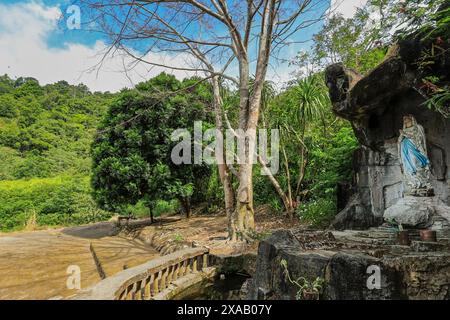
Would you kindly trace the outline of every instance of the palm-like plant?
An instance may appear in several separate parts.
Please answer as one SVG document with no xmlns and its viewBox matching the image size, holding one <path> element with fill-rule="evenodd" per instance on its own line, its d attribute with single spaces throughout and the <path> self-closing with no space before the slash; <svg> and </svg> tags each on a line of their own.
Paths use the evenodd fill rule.
<svg viewBox="0 0 450 320">
<path fill-rule="evenodd" d="M 307 131 L 309 124 L 319 121 L 325 126 L 325 111 L 329 104 L 327 92 L 319 77 L 316 75 L 300 80 L 279 96 L 272 98 L 270 103 L 263 109 L 268 117 L 270 127 L 279 129 L 280 139 L 281 137 L 280 150 L 282 154 L 285 177 L 284 181 L 276 181 L 275 177 L 271 178 L 272 183 L 283 201 L 287 213 L 292 217 L 300 194 L 301 185 L 303 181 L 308 160 L 308 148 L 305 142 L 305 132 Z M 288 154 L 299 153 L 301 157 L 295 156 L 296 161 L 292 161 Z M 296 174 L 295 190 L 292 190 L 292 177 Z M 266 91 L 267 97 L 273 92 L 267 84 Z M 264 126 L 266 125 L 263 117 L 262 121 Z"/>
<path fill-rule="evenodd" d="M 313 76 L 299 80 L 297 84 L 294 88 L 294 95 L 298 103 L 296 112 L 298 124 L 304 130 L 309 123 L 318 120 L 323 122 L 325 109 L 329 104 L 328 95 L 322 84 L 319 81 L 318 76 Z"/>
</svg>

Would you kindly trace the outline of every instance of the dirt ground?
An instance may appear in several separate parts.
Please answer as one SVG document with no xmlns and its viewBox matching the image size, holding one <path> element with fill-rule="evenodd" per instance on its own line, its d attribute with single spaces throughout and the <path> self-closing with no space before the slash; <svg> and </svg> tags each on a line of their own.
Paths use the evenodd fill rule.
<svg viewBox="0 0 450 320">
<path fill-rule="evenodd" d="M 90 226 L 53 230 L 49 230 L 0 234 L 0 299 L 47 299 L 57 296 L 66 297 L 76 293 L 76 289 L 68 289 L 66 283 L 69 276 L 67 272 L 68 267 L 72 265 L 79 266 L 81 273 L 81 288 L 85 288 L 96 283 L 101 280 L 90 249 L 91 243 L 107 277 L 122 270 L 124 266 L 131 267 L 145 262 L 159 255 L 157 251 L 146 245 L 137 239 L 131 239 L 118 236 L 111 236 L 112 223 L 103 223 Z"/>
<path fill-rule="evenodd" d="M 187 246 L 206 246 L 214 254 L 236 254 L 241 252 L 256 251 L 259 239 L 275 229 L 295 226 L 291 222 L 269 213 L 268 208 L 262 207 L 255 211 L 256 230 L 254 243 L 230 243 L 226 241 L 227 233 L 227 220 L 224 214 L 206 215 L 195 215 L 189 219 L 178 216 L 165 217 L 150 226 L 148 220 L 132 221 L 119 233 L 113 222 L 106 222 L 72 228 L 8 233 L 0 233 L 0 299 L 47 299 L 57 297 L 65 297 L 76 294 L 76 289 L 68 289 L 66 283 L 69 276 L 66 269 L 73 264 L 80 267 L 82 289 L 97 283 L 101 278 L 90 248 L 91 244 L 106 276 L 110 276 L 122 270 L 148 261 L 161 254 L 165 254 Z"/>
<path fill-rule="evenodd" d="M 256 252 L 259 240 L 268 235 L 275 230 L 285 228 L 291 228 L 299 224 L 298 220 L 291 221 L 285 217 L 271 213 L 267 206 L 261 206 L 255 210 L 255 222 L 256 228 L 254 236 L 255 241 L 249 244 L 241 242 L 231 243 L 227 241 L 227 219 L 224 213 L 220 212 L 216 214 L 198 215 L 188 219 L 179 216 L 167 217 L 160 220 L 152 225 L 143 227 L 131 228 L 126 234 L 127 236 L 141 240 L 156 248 L 163 254 L 175 251 L 182 247 L 195 245 L 209 248 L 211 253 L 227 255 L 232 254 L 237 254 L 251 251 Z"/>
</svg>

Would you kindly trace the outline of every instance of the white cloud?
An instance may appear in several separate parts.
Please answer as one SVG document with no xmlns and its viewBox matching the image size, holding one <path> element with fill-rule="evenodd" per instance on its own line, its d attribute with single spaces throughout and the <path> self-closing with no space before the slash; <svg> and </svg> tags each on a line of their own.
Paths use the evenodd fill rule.
<svg viewBox="0 0 450 320">
<path fill-rule="evenodd" d="M 173 71 L 159 67 L 154 67 L 141 63 L 124 75 L 124 66 L 132 62 L 129 57 L 117 54 L 108 58 L 99 70 L 91 70 L 96 66 L 107 47 L 104 42 L 98 41 L 92 46 L 72 43 L 68 43 L 62 48 L 49 48 L 46 43 L 46 38 L 49 34 L 57 29 L 57 25 L 62 13 L 58 7 L 48 7 L 39 2 L 29 2 L 10 5 L 0 4 L 0 74 L 6 73 L 13 77 L 28 76 L 37 78 L 42 84 L 53 83 L 60 80 L 65 80 L 73 84 L 82 82 L 94 91 L 117 91 L 124 87 L 130 87 L 134 84 L 148 79 L 163 71 L 175 74 L 179 79 L 188 75 L 183 71 Z M 348 17 L 352 16 L 357 8 L 365 4 L 368 0 L 331 0 L 332 8 Z M 282 84 L 292 77 L 290 73 L 295 69 L 286 63 L 274 66 L 269 71 L 268 77 L 278 84 Z M 169 57 L 156 54 L 149 54 L 144 59 L 153 62 L 178 66 L 184 66 L 188 65 L 186 56 Z M 292 57 L 296 52 L 291 52 Z"/>
<path fill-rule="evenodd" d="M 355 13 L 357 9 L 363 7 L 367 2 L 367 0 L 331 0 L 331 4 L 330 7 L 332 12 L 340 13 L 341 14 L 346 18 L 351 18 Z"/>
<path fill-rule="evenodd" d="M 105 52 L 106 46 L 104 42 L 98 41 L 91 47 L 79 44 L 69 43 L 63 48 L 48 48 L 46 44 L 46 36 L 57 28 L 58 19 L 62 16 L 59 7 L 47 7 L 40 3 L 33 2 L 11 5 L 0 5 L 0 74 L 6 73 L 13 77 L 26 76 L 35 77 L 43 84 L 52 83 L 63 79 L 74 84 L 82 82 L 94 91 L 116 91 L 152 77 L 163 71 L 170 72 L 169 70 L 158 67 L 152 67 L 141 63 L 124 75 L 124 65 L 128 65 L 132 60 L 128 57 L 117 54 L 113 56 L 109 56 L 100 70 L 91 70 L 99 61 L 101 57 L 101 52 Z M 186 66 L 186 57 L 181 56 L 173 57 L 165 57 L 160 55 L 152 54 L 145 56 L 146 60 L 159 63 Z M 174 73 L 179 79 L 187 75 L 185 71 L 175 71 Z"/>
</svg>

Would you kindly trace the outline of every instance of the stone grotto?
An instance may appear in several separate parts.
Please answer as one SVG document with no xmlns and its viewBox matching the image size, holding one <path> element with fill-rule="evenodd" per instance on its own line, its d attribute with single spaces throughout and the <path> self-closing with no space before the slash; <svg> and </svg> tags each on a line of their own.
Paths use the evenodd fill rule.
<svg viewBox="0 0 450 320">
<path fill-rule="evenodd" d="M 247 297 L 253 299 L 296 299 L 301 288 L 289 282 L 280 264 L 285 263 L 291 278 L 298 278 L 310 285 L 317 277 L 325 281 L 321 289 L 321 299 L 450 299 L 450 119 L 437 110 L 433 110 L 425 106 L 426 87 L 423 80 L 430 74 L 439 77 L 442 85 L 450 84 L 450 40 L 446 37 L 439 37 L 442 54 L 436 54 L 432 62 L 425 67 L 420 66 L 421 54 L 432 46 L 434 39 L 423 41 L 412 35 L 409 39 L 400 41 L 390 49 L 385 60 L 367 75 L 363 76 L 339 63 L 326 68 L 325 77 L 334 113 L 351 122 L 359 144 L 353 158 L 353 181 L 347 185 L 347 192 L 338 192 L 338 206 L 341 210 L 327 231 L 316 231 L 304 229 L 278 231 L 260 243 L 256 264 L 255 276 L 248 283 Z M 373 266 L 379 269 L 381 285 L 375 289 L 367 285 Z M 420 235 L 422 230 L 436 231 L 437 241 L 424 240 Z M 400 231 L 407 232 L 409 243 L 399 243 L 397 237 Z"/>
</svg>

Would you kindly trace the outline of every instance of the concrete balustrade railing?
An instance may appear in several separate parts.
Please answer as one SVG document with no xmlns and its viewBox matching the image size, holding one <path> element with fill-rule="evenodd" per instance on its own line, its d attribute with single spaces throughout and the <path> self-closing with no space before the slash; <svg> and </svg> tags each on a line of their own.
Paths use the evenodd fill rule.
<svg viewBox="0 0 450 320">
<path fill-rule="evenodd" d="M 120 272 L 99 282 L 95 285 L 87 289 L 72 297 L 72 299 L 89 300 L 148 300 L 157 295 L 178 279 L 189 274 L 200 272 L 208 267 L 208 257 L 209 251 L 204 248 L 188 248 L 157 258 L 146 263 Z"/>
</svg>

